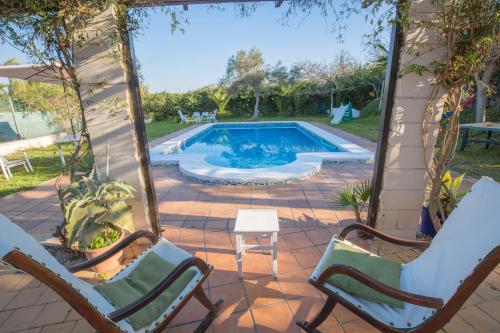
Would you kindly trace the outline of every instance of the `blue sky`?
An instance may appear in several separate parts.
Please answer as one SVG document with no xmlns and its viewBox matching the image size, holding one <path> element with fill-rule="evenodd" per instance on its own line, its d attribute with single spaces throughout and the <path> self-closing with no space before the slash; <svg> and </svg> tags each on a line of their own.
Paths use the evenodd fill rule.
<svg viewBox="0 0 500 333">
<path fill-rule="evenodd" d="M 335 32 L 331 33 L 329 23 L 317 12 L 308 16 L 298 15 L 290 20 L 286 26 L 281 23 L 283 9 L 276 9 L 272 2 L 261 5 L 250 17 L 242 18 L 237 15 L 233 5 L 221 5 L 222 10 L 212 9 L 205 5 L 192 5 L 185 14 L 190 23 L 183 25 L 185 32 L 170 33 L 169 19 L 162 13 L 153 13 L 149 20 L 149 24 L 142 34 L 135 39 L 135 52 L 140 62 L 143 81 L 149 85 L 152 91 L 166 90 L 175 92 L 191 90 L 215 83 L 224 75 L 227 59 L 241 49 L 256 47 L 262 51 L 265 61 L 273 64 L 280 60 L 286 65 L 306 59 L 320 62 L 333 60 L 341 49 L 348 51 L 352 56 L 362 61 L 366 59 L 362 38 L 363 34 L 370 31 L 370 26 L 365 21 L 363 15 L 356 15 L 347 20 L 348 30 L 344 35 L 345 42 L 339 45 Z M 15 57 L 24 62 L 28 61 L 17 51 L 3 44 L 0 54 L 0 63 L 11 57 Z"/>
</svg>

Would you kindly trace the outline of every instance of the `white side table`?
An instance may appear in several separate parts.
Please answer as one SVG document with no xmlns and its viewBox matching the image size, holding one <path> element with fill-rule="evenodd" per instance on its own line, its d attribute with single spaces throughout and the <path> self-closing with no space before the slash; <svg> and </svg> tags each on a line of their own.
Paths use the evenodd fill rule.
<svg viewBox="0 0 500 333">
<path fill-rule="evenodd" d="M 275 209 L 239 209 L 236 220 L 234 231 L 236 235 L 238 273 L 240 278 L 243 278 L 242 257 L 245 253 L 247 249 L 262 250 L 271 250 L 273 257 L 273 277 L 277 277 L 278 273 L 277 252 L 277 237 L 279 230 L 279 224 L 277 210 Z M 245 236 L 270 236 L 271 240 L 270 245 L 245 244 Z"/>
</svg>

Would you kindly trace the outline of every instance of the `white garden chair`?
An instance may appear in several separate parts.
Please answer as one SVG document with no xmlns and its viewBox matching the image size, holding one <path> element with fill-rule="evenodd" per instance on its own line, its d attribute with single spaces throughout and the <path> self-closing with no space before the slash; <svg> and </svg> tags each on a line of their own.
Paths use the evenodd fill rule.
<svg viewBox="0 0 500 333">
<path fill-rule="evenodd" d="M 193 119 L 194 119 L 196 124 L 198 124 L 202 123 L 202 116 L 200 112 L 193 112 Z"/>
<path fill-rule="evenodd" d="M 451 319 L 475 290 L 496 267 L 500 262 L 500 185 L 490 178 L 483 178 L 474 184 L 470 191 L 461 201 L 448 218 L 432 242 L 405 240 L 393 237 L 362 224 L 354 224 L 344 229 L 338 237 L 334 236 L 320 262 L 310 278 L 309 282 L 328 296 L 323 309 L 309 322 L 300 321 L 296 323 L 307 332 L 320 332 L 316 329 L 329 315 L 338 302 L 383 332 L 396 332 L 429 333 L 438 331 Z M 390 287 L 350 266 L 342 265 L 333 265 L 323 270 L 324 262 L 335 241 L 355 246 L 345 239 L 348 233 L 357 229 L 394 244 L 426 249 L 420 256 L 413 261 L 403 265 L 400 277 L 401 291 Z M 404 302 L 404 308 L 400 309 L 374 302 L 349 294 L 327 282 L 329 278 L 337 273 L 348 276 L 377 291 L 394 299 Z"/>
<path fill-rule="evenodd" d="M 201 115 L 202 122 L 203 121 L 209 122 L 209 112 L 202 112 Z"/>
<path fill-rule="evenodd" d="M 0 167 L 2 170 L 4 176 L 7 180 L 12 178 L 13 176 L 12 175 L 11 168 L 19 166 L 23 166 L 27 172 L 32 172 L 34 171 L 31 164 L 26 152 L 23 153 L 24 157 L 24 160 L 8 160 L 4 157 L 0 156 Z"/>
<path fill-rule="evenodd" d="M 221 299 L 214 304 L 207 298 L 201 286 L 214 268 L 197 257 L 193 256 L 164 239 L 158 238 L 149 231 L 138 231 L 128 236 L 107 252 L 97 257 L 67 269 L 63 266 L 53 257 L 32 237 L 0 213 L 0 259 L 5 262 L 31 275 L 52 289 L 57 293 L 88 321 L 91 326 L 99 332 L 161 332 L 175 316 L 193 296 L 210 311 L 197 328 L 196 332 L 204 332 L 218 314 L 222 304 Z M 134 270 L 149 253 L 154 253 L 162 259 L 176 267 L 153 288 L 129 304 L 119 308 L 115 307 L 105 296 L 98 291 L 98 286 L 122 280 L 129 276 L 133 276 Z M 88 283 L 76 277 L 71 273 L 87 269 L 112 256 L 139 238 L 148 238 L 153 245 L 111 279 L 97 286 Z M 144 326 L 134 328 L 134 324 L 127 318 L 147 307 L 146 311 L 152 311 L 151 305 L 158 315 Z M 172 286 L 182 274 L 191 271 L 193 276 L 178 293 L 172 293 Z M 158 308 L 158 303 L 154 303 L 159 297 L 168 297 L 173 301 L 163 308 Z"/>
<path fill-rule="evenodd" d="M 181 110 L 178 110 L 178 113 L 180 118 L 180 122 L 181 124 L 185 123 L 186 124 L 190 122 L 191 120 L 188 116 L 184 115 Z"/>
<path fill-rule="evenodd" d="M 217 112 L 218 110 L 216 109 L 212 112 L 214 113 L 208 113 L 207 120 L 209 122 L 217 122 L 216 115 L 217 117 Z"/>
</svg>

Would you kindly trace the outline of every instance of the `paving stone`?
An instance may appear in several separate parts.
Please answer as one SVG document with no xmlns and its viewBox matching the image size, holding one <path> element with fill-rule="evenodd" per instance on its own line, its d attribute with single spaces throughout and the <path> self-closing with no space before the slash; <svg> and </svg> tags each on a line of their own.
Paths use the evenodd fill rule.
<svg viewBox="0 0 500 333">
<path fill-rule="evenodd" d="M 32 322 L 32 326 L 36 327 L 39 326 L 44 326 L 54 324 L 62 323 L 66 318 L 71 311 L 71 307 L 64 301 L 59 302 L 46 304 L 43 309 L 38 315 L 36 319 Z"/>
<path fill-rule="evenodd" d="M 32 322 L 43 309 L 43 305 L 39 305 L 35 306 L 24 307 L 13 311 L 13 312 L 9 317 L 2 325 L 0 328 L 0 332 L 9 332 L 22 330 L 30 328 Z"/>
</svg>

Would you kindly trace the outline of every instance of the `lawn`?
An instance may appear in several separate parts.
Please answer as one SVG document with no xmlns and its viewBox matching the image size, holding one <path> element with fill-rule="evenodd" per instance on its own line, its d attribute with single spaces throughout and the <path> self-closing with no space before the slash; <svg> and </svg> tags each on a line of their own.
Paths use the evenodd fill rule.
<svg viewBox="0 0 500 333">
<path fill-rule="evenodd" d="M 177 122 L 170 121 L 159 121 L 146 124 L 146 128 L 148 141 L 152 141 L 156 139 L 174 132 L 184 128 L 188 126 L 188 125 Z"/>
<path fill-rule="evenodd" d="M 41 183 L 56 177 L 62 169 L 60 158 L 55 145 L 51 145 L 43 148 L 32 148 L 26 151 L 33 167 L 34 172 L 27 173 L 22 166 L 11 169 L 13 176 L 10 180 L 6 180 L 3 176 L 3 174 L 0 175 L 0 197 L 2 197 L 21 191 L 27 190 L 33 188 Z M 67 162 L 68 159 L 74 149 L 74 144 L 64 144 L 62 147 Z M 6 156 L 9 159 L 23 159 L 23 152 L 16 152 L 16 153 Z"/>
</svg>

